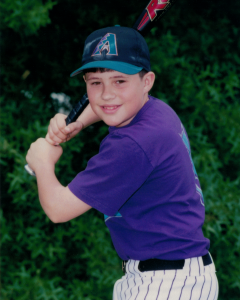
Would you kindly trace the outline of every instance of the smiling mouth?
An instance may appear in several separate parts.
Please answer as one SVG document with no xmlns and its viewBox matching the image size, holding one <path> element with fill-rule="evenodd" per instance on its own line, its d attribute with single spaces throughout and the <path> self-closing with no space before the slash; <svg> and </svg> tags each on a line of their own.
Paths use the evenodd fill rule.
<svg viewBox="0 0 240 300">
<path fill-rule="evenodd" d="M 119 107 L 119 105 L 115 105 L 117 106 L 103 106 L 102 105 L 103 109 L 109 110 L 113 110 Z"/>
<path fill-rule="evenodd" d="M 106 113 L 112 113 L 116 112 L 121 105 L 114 105 L 112 106 L 101 106 L 102 110 Z"/>
</svg>

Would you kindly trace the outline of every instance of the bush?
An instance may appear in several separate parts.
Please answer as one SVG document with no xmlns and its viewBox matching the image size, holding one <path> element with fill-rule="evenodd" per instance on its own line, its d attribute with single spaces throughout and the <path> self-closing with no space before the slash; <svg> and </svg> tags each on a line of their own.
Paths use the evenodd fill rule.
<svg viewBox="0 0 240 300">
<path fill-rule="evenodd" d="M 49 96 L 53 92 L 58 93 L 62 92 L 71 97 L 72 105 L 84 92 L 84 85 L 77 77 L 69 80 L 69 74 L 78 67 L 83 42 L 87 34 L 100 27 L 119 23 L 130 27 L 137 16 L 135 5 L 122 0 L 117 17 L 113 2 L 107 0 L 108 9 L 94 0 L 91 7 L 84 1 L 72 1 L 59 0 L 55 5 L 50 1 L 44 2 L 49 5 L 39 26 L 26 25 L 24 17 L 15 19 L 17 25 L 10 26 L 8 21 L 4 21 L 2 40 L 2 54 L 4 58 L 2 66 L 1 121 L 1 190 L 2 205 L 1 217 L 2 295 L 2 299 L 78 299 L 111 299 L 113 283 L 122 275 L 120 260 L 113 249 L 108 231 L 104 224 L 102 215 L 93 209 L 80 217 L 64 224 L 52 224 L 43 212 L 39 204 L 35 179 L 27 174 L 24 169 L 26 151 L 33 140 L 45 136 L 49 120 L 62 106 Z M 240 149 L 239 124 L 240 106 L 239 11 L 239 3 L 226 7 L 223 1 L 202 2 L 184 1 L 173 9 L 146 38 L 151 52 L 152 67 L 157 76 L 156 85 L 150 93 L 171 105 L 179 115 L 189 135 L 195 165 L 199 175 L 205 199 L 206 213 L 204 233 L 211 241 L 211 253 L 215 261 L 220 287 L 220 300 L 230 299 L 237 300 L 240 296 L 240 208 Z M 99 123 L 83 131 L 78 137 L 64 145 L 64 153 L 55 170 L 62 184 L 66 185 L 78 172 L 85 168 L 88 159 L 97 153 L 100 141 L 107 133 L 106 125 Z M 19 33 L 20 26 L 26 26 L 24 30 Z M 145 6 L 144 1 L 139 1 L 139 5 Z M 47 15 L 52 24 L 46 23 Z"/>
</svg>

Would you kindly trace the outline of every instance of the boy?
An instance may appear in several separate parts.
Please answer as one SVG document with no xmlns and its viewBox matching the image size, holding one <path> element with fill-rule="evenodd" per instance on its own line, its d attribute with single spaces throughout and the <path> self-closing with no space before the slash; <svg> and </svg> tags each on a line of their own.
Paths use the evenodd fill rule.
<svg viewBox="0 0 240 300">
<path fill-rule="evenodd" d="M 46 213 L 53 222 L 65 222 L 84 213 L 92 207 L 103 213 L 116 251 L 123 261 L 125 274 L 114 286 L 114 300 L 123 299 L 134 300 L 153 299 L 166 300 L 187 299 L 216 300 L 218 296 L 218 285 L 213 261 L 209 253 L 209 240 L 203 236 L 202 227 L 204 220 L 204 201 L 196 171 L 193 164 L 187 135 L 183 126 L 174 111 L 166 104 L 148 95 L 154 83 L 155 75 L 151 71 L 148 47 L 142 36 L 135 29 L 120 27 L 108 27 L 94 32 L 88 37 L 85 43 L 81 68 L 72 73 L 72 77 L 83 71 L 90 104 L 76 122 L 66 127 L 63 115 L 56 115 L 51 121 L 46 139 L 40 139 L 32 144 L 27 155 L 27 162 L 36 173 L 41 205 Z M 109 126 L 109 135 L 102 141 L 99 153 L 89 160 L 86 170 L 78 174 L 67 187 L 61 186 L 54 174 L 54 167 L 62 152 L 61 146 L 54 146 L 72 137 L 83 128 L 98 120 L 102 120 Z"/>
</svg>

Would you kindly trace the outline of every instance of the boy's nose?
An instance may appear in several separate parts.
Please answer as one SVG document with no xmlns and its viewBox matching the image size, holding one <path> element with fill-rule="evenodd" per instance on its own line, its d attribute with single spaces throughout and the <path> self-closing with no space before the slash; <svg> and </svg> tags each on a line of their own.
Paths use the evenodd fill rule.
<svg viewBox="0 0 240 300">
<path fill-rule="evenodd" d="M 115 98 L 115 95 L 113 87 L 110 86 L 112 85 L 105 85 L 103 88 L 102 95 L 102 99 L 106 101 L 111 100 Z"/>
</svg>

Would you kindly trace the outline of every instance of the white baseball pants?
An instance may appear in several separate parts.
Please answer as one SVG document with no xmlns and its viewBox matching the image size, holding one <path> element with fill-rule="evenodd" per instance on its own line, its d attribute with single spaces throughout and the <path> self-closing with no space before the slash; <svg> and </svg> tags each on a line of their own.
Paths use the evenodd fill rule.
<svg viewBox="0 0 240 300">
<path fill-rule="evenodd" d="M 138 265 L 139 261 L 129 260 L 126 265 L 126 274 L 114 284 L 113 300 L 217 300 L 218 296 L 218 284 L 215 267 L 214 263 L 204 266 L 201 257 L 196 257 L 194 258 L 186 259 L 183 269 L 177 270 L 168 270 L 140 272 L 138 269 Z"/>
</svg>

